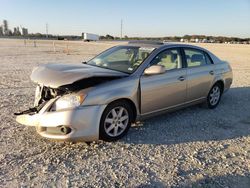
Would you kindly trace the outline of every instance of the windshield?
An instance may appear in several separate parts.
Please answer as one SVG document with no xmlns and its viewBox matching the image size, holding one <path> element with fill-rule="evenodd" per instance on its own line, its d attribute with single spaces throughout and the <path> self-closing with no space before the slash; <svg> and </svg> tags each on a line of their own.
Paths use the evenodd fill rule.
<svg viewBox="0 0 250 188">
<path fill-rule="evenodd" d="M 132 73 L 137 69 L 140 65 L 149 55 L 154 49 L 154 48 L 145 47 L 125 46 L 117 46 L 119 47 L 114 47 L 102 53 L 91 60 L 90 60 L 87 64 L 96 66 L 113 70 L 115 70 L 131 74 Z"/>
</svg>

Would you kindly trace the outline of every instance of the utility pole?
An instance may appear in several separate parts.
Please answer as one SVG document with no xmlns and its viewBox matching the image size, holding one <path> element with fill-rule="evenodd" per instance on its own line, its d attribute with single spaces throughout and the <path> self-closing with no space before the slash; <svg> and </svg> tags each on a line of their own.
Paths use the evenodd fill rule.
<svg viewBox="0 0 250 188">
<path fill-rule="evenodd" d="M 120 37 L 122 40 L 123 30 L 123 20 L 121 18 L 121 30 Z"/>
<path fill-rule="evenodd" d="M 46 38 L 48 38 L 48 23 L 46 23 Z"/>
</svg>

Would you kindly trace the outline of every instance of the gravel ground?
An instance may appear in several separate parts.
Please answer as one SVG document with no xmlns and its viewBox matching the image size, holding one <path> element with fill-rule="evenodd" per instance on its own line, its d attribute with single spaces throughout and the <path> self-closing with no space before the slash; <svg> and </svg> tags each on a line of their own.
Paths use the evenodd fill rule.
<svg viewBox="0 0 250 188">
<path fill-rule="evenodd" d="M 149 119 L 143 122 L 139 122 L 131 128 L 127 136 L 118 142 L 108 143 L 100 141 L 87 144 L 83 142 L 76 143 L 64 142 L 57 142 L 41 138 L 32 127 L 27 127 L 17 124 L 12 113 L 27 108 L 32 105 L 35 85 L 30 81 L 29 76 L 33 67 L 39 64 L 54 62 L 61 63 L 79 63 L 87 59 L 116 43 L 94 43 L 68 42 L 69 50 L 69 56 L 66 51 L 67 42 L 56 42 L 56 52 L 53 51 L 52 42 L 38 41 L 37 48 L 33 47 L 32 41 L 28 42 L 26 48 L 22 40 L 8 40 L 0 39 L 0 120 L 1 124 L 0 131 L 0 187 L 250 187 L 250 45 L 203 44 L 203 45 L 223 59 L 230 61 L 234 71 L 234 82 L 231 90 L 224 95 L 220 105 L 215 110 L 210 110 L 197 106 Z"/>
</svg>

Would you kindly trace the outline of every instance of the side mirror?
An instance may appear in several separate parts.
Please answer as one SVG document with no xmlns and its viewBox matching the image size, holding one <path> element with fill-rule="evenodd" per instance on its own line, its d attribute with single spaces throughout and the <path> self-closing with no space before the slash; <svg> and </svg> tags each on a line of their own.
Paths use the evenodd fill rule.
<svg viewBox="0 0 250 188">
<path fill-rule="evenodd" d="M 166 71 L 164 66 L 160 65 L 154 65 L 150 66 L 150 67 L 145 69 L 144 73 L 145 75 L 149 75 L 162 74 L 166 72 L 164 71 Z"/>
</svg>

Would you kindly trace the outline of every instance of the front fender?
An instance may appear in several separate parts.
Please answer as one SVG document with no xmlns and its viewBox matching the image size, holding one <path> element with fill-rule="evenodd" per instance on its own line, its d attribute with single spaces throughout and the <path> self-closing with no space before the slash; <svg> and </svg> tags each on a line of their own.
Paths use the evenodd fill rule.
<svg viewBox="0 0 250 188">
<path fill-rule="evenodd" d="M 132 77 L 128 77 L 126 78 L 120 79 L 108 82 L 104 84 L 102 84 L 96 87 L 89 91 L 83 105 L 106 105 L 112 102 L 113 101 L 120 99 L 128 99 L 132 101 L 135 105 L 138 112 L 139 102 L 139 78 Z"/>
</svg>

